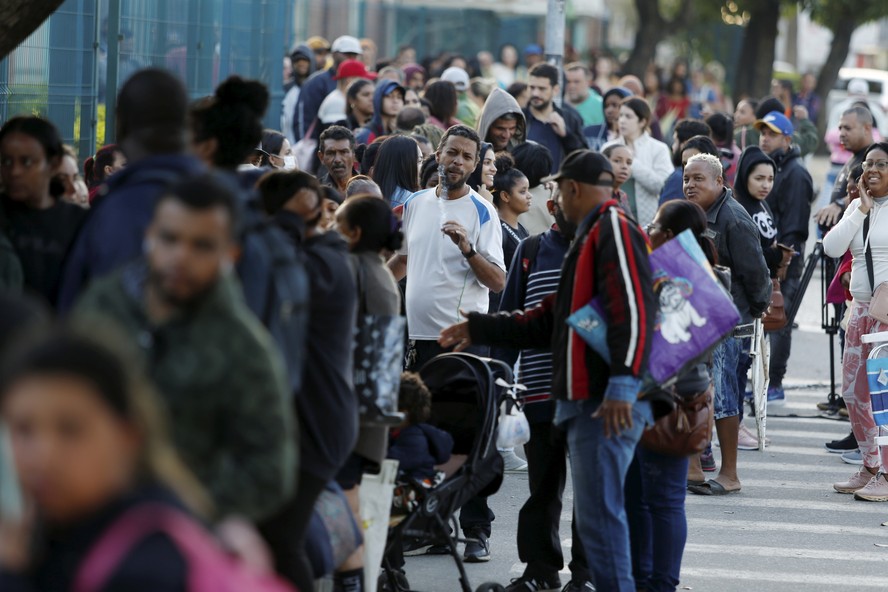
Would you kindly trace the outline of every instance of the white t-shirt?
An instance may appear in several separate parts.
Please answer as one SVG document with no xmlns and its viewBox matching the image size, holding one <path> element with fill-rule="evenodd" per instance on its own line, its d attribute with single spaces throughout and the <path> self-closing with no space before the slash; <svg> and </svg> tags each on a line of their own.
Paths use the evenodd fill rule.
<svg viewBox="0 0 888 592">
<path fill-rule="evenodd" d="M 441 229 L 446 221 L 455 221 L 463 225 L 478 255 L 505 271 L 499 216 L 493 206 L 471 189 L 463 198 L 445 201 L 438 198 L 435 189 L 427 189 L 414 194 L 405 202 L 403 213 L 403 230 L 405 238 L 400 254 L 407 256 L 406 312 L 410 339 L 436 340 L 443 329 L 462 320 L 459 311 L 488 313 L 489 291 L 478 279 L 457 246 Z"/>
<path fill-rule="evenodd" d="M 336 89 L 329 93 L 321 104 L 318 111 L 318 118 L 322 124 L 333 124 L 347 119 L 346 110 L 346 97 L 344 93 L 338 89 Z"/>
</svg>

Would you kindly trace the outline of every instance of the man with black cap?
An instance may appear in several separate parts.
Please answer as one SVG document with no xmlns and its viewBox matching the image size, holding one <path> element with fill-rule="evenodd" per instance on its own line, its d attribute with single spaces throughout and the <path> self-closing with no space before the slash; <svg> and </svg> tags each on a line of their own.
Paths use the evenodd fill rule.
<svg viewBox="0 0 888 592">
<path fill-rule="evenodd" d="M 623 495 L 624 480 L 636 446 L 646 425 L 653 421 L 649 402 L 638 399 L 642 373 L 646 369 L 656 310 L 646 240 L 641 229 L 624 214 L 612 196 L 613 171 L 606 157 L 584 149 L 570 153 L 553 179 L 560 189 L 559 204 L 566 220 L 578 225 L 577 235 L 565 258 L 558 290 L 532 309 L 499 315 L 469 314 L 468 320 L 445 329 L 439 340 L 442 346 L 462 349 L 480 343 L 516 347 L 551 347 L 553 361 L 552 394 L 556 401 L 555 422 L 566 430 L 574 487 L 577 528 L 589 561 L 598 590 L 635 592 Z M 567 318 L 595 298 L 606 312 L 610 364 L 568 326 Z"/>
<path fill-rule="evenodd" d="M 298 141 L 304 137 L 317 116 L 321 103 L 336 87 L 335 75 L 339 66 L 343 61 L 358 59 L 363 52 L 359 40 L 354 37 L 345 35 L 337 38 L 332 45 L 333 66 L 329 68 L 314 74 L 304 84 L 298 98 L 293 125 L 293 136 Z"/>
<path fill-rule="evenodd" d="M 808 237 L 809 222 L 811 217 L 811 204 L 814 198 L 813 179 L 803 164 L 800 149 L 793 142 L 793 125 L 783 113 L 772 111 L 756 122 L 755 127 L 760 133 L 759 146 L 777 165 L 773 188 L 766 200 L 771 209 L 778 232 L 776 239 L 779 244 L 790 247 L 799 254 L 792 259 L 781 287 L 787 309 L 791 307 L 793 300 L 803 295 L 798 293 L 804 262 L 805 242 Z M 770 383 L 768 390 L 769 403 L 782 403 L 785 399 L 782 381 L 786 373 L 791 346 L 792 328 L 789 324 L 784 328 L 771 334 Z"/>
</svg>

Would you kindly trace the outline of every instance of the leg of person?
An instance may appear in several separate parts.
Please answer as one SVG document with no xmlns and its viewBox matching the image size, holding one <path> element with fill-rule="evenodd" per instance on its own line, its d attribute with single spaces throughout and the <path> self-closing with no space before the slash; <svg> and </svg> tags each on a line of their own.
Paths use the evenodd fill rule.
<svg viewBox="0 0 888 592">
<path fill-rule="evenodd" d="M 592 558 L 589 563 L 598 589 L 610 592 L 636 592 L 632 572 L 628 528 L 626 518 L 623 489 L 626 474 L 642 432 L 652 421 L 650 403 L 638 400 L 633 406 L 633 423 L 619 434 L 605 437 L 603 420 L 591 417 L 596 406 L 587 400 L 580 407 L 580 413 L 566 422 L 571 468 L 573 478 L 577 526 L 587 556 Z"/>
<path fill-rule="evenodd" d="M 739 340 L 729 337 L 720 343 L 713 352 L 712 372 L 714 388 L 714 413 L 716 429 L 721 447 L 722 461 L 718 477 L 701 485 L 690 485 L 687 490 L 700 495 L 718 495 L 741 490 L 737 472 L 737 447 L 739 424 L 738 414 L 737 369 L 739 349 Z"/>
<path fill-rule="evenodd" d="M 870 350 L 870 345 L 861 343 L 861 336 L 882 327 L 868 316 L 868 305 L 854 301 L 851 305 L 852 311 L 846 332 L 846 339 L 843 357 L 843 378 L 842 395 L 848 410 L 851 426 L 863 458 L 863 464 L 860 470 L 847 481 L 834 484 L 834 488 L 841 493 L 855 493 L 863 489 L 871 480 L 871 476 L 880 471 L 881 461 L 878 448 L 874 440 L 879 431 L 874 419 L 866 374 L 866 360 Z"/>
<path fill-rule="evenodd" d="M 278 573 L 291 582 L 300 590 L 312 590 L 314 585 L 314 572 L 305 550 L 305 538 L 316 500 L 326 485 L 326 481 L 304 471 L 300 471 L 297 491 L 293 498 L 274 515 L 263 522 L 260 526 L 260 531 L 270 546 Z"/>
<path fill-rule="evenodd" d="M 651 572 L 651 527 L 649 510 L 645 504 L 640 460 L 637 450 L 627 472 L 624 487 L 625 504 L 630 538 L 630 548 L 633 578 L 638 589 L 645 590 L 648 579 Z"/>
<path fill-rule="evenodd" d="M 572 513 L 571 530 L 572 535 L 571 558 L 569 565 L 569 569 L 571 573 L 570 592 L 589 592 L 594 589 L 594 579 L 590 569 L 589 564 L 578 528 L 575 507 Z"/>
<path fill-rule="evenodd" d="M 685 492 L 684 476 L 687 472 L 688 459 L 683 457 L 671 457 L 647 450 L 640 446 L 638 450 L 638 456 L 641 461 L 641 473 L 645 506 L 649 510 L 651 521 L 651 535 L 649 539 L 652 549 L 652 569 L 645 590 L 649 592 L 673 592 L 679 583 L 681 562 L 687 537 L 687 524 L 685 512 Z"/>
<path fill-rule="evenodd" d="M 562 497 L 566 479 L 566 461 L 563 435 L 550 422 L 530 423 L 530 439 L 524 448 L 528 464 L 528 482 L 530 494 L 518 514 L 517 545 L 519 558 L 526 566 L 523 577 L 548 586 L 538 589 L 560 588 L 558 573 L 564 565 L 559 529 L 562 507 Z"/>
<path fill-rule="evenodd" d="M 495 517 L 487 502 L 487 496 L 475 496 L 465 503 L 460 510 L 459 523 L 465 537 L 478 541 L 466 543 L 464 554 L 464 560 L 468 562 L 485 562 L 490 560 L 489 538 L 492 530 L 492 522 Z"/>
<path fill-rule="evenodd" d="M 359 529 L 363 531 L 359 500 L 360 484 L 365 462 L 361 456 L 353 452 L 340 471 L 336 479 L 342 489 Z M 363 546 L 362 544 L 337 568 L 334 577 L 334 592 L 361 592 L 363 588 L 363 569 L 364 565 Z"/>
<path fill-rule="evenodd" d="M 786 327 L 770 334 L 770 344 L 771 350 L 769 372 L 769 402 L 781 401 L 785 399 L 782 382 L 787 370 L 787 364 L 791 353 L 792 327 L 788 322 Z M 787 271 L 787 277 L 781 284 L 781 290 L 783 294 L 786 310 L 790 309 L 795 299 L 804 296 L 799 292 L 801 276 L 804 268 L 804 257 L 800 255 L 793 258 Z M 804 243 L 799 248 L 804 254 Z"/>
</svg>

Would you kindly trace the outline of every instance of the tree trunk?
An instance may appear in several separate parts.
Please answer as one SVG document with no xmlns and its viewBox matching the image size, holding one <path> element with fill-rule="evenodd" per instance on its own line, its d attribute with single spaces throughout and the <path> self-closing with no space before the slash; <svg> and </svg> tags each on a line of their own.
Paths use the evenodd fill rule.
<svg viewBox="0 0 888 592">
<path fill-rule="evenodd" d="M 769 94 L 773 70 L 773 65 L 780 12 L 780 2 L 773 0 L 765 0 L 757 3 L 750 10 L 751 15 L 745 31 L 740 58 L 735 77 L 734 92 L 735 101 L 745 97 L 761 97 Z"/>
<path fill-rule="evenodd" d="M 819 119 L 817 123 L 820 137 L 824 137 L 829 113 L 825 111 L 828 94 L 835 84 L 839 71 L 846 59 L 850 49 L 851 37 L 859 24 L 853 16 L 849 14 L 831 27 L 833 35 L 828 56 L 819 73 L 815 92 L 820 96 L 822 103 Z"/>
<path fill-rule="evenodd" d="M 634 46 L 631 54 L 623 68 L 623 73 L 637 75 L 642 81 L 647 66 L 655 59 L 657 45 L 665 39 L 667 35 L 673 33 L 668 29 L 659 9 L 658 0 L 635 0 L 634 2 L 638 15 L 638 28 L 636 32 Z"/>
<path fill-rule="evenodd" d="M 34 31 L 62 4 L 63 0 L 0 0 L 0 59 L 4 58 Z"/>
</svg>

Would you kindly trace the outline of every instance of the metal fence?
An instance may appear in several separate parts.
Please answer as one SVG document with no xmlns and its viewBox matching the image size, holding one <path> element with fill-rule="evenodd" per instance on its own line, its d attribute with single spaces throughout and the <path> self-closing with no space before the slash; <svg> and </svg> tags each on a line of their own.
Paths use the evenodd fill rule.
<svg viewBox="0 0 888 592">
<path fill-rule="evenodd" d="M 38 114 L 51 120 L 59 129 L 65 141 L 75 146 L 81 159 L 93 153 L 97 147 L 114 140 L 115 97 L 120 87 L 134 71 L 148 66 L 165 68 L 177 74 L 184 82 L 192 99 L 211 94 L 219 82 L 232 74 L 261 80 L 269 87 L 271 98 L 266 124 L 273 128 L 279 125 L 280 102 L 283 98 L 282 79 L 282 58 L 289 46 L 292 5 L 288 0 L 67 0 L 48 20 L 0 64 L 0 121 L 19 114 Z"/>
</svg>

